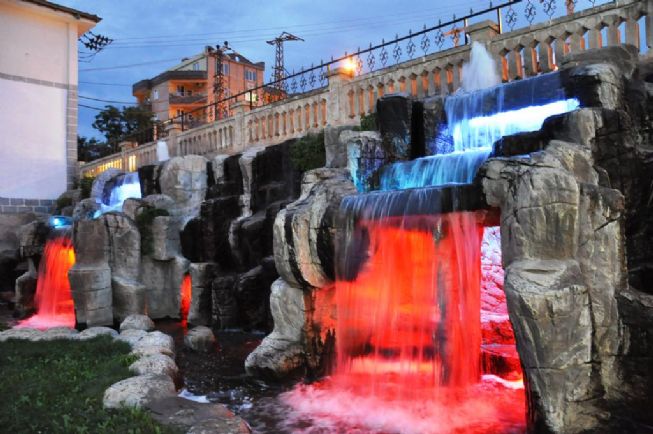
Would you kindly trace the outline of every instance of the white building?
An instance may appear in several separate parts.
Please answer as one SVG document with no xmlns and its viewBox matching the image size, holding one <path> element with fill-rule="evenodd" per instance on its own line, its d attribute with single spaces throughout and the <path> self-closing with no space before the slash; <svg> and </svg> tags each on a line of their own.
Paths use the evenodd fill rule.
<svg viewBox="0 0 653 434">
<path fill-rule="evenodd" d="M 77 172 L 78 66 L 77 39 L 100 21 L 100 17 L 42 0 L 0 0 L 0 212 L 47 211 L 57 197 L 72 185 Z"/>
</svg>

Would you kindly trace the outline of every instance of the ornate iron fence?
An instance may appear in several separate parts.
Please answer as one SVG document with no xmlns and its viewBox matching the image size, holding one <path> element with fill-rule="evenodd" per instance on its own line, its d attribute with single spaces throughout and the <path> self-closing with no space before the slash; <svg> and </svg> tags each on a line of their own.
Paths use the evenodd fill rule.
<svg viewBox="0 0 653 434">
<path fill-rule="evenodd" d="M 475 11 L 471 9 L 466 15 L 458 17 L 454 14 L 449 20 L 440 20 L 431 26 L 425 24 L 419 31 L 409 30 L 407 34 L 369 45 L 338 57 L 312 64 L 293 71 L 282 79 L 270 81 L 263 85 L 227 97 L 213 103 L 191 110 L 162 123 L 151 129 L 130 134 L 121 140 L 141 143 L 145 143 L 165 136 L 170 127 L 177 127 L 182 131 L 231 116 L 235 102 L 240 102 L 252 108 L 260 107 L 322 88 L 327 86 L 329 72 L 336 67 L 347 67 L 353 75 L 362 75 L 406 62 L 421 56 L 425 56 L 469 43 L 466 29 L 473 21 L 477 22 L 483 19 L 492 19 L 498 23 L 500 33 L 507 30 L 511 31 L 540 22 L 545 21 L 586 8 L 615 1 L 587 0 L 509 0 L 496 5 L 490 2 L 486 8 Z M 218 107 L 229 107 L 222 113 L 218 113 Z"/>
</svg>

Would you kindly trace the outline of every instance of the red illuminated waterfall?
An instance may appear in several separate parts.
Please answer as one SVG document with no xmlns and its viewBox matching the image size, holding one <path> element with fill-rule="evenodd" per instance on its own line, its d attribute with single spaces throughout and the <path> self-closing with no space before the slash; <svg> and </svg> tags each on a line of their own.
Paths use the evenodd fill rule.
<svg viewBox="0 0 653 434">
<path fill-rule="evenodd" d="M 192 293 L 192 282 L 190 274 L 186 274 L 183 278 L 181 286 L 180 300 L 182 325 L 186 327 L 188 315 L 190 308 Z"/>
<path fill-rule="evenodd" d="M 479 377 L 480 331 L 480 251 L 482 232 L 473 213 L 443 215 L 432 230 L 408 230 L 375 222 L 367 224 L 370 237 L 369 251 L 373 253 L 354 282 L 336 282 L 336 299 L 338 319 L 336 334 L 338 359 L 336 371 L 355 387 L 367 388 L 366 393 L 373 393 L 395 398 L 423 399 L 443 385 L 459 388 L 477 382 Z"/>
<path fill-rule="evenodd" d="M 74 327 L 75 323 L 74 305 L 67 273 L 76 261 L 71 239 L 65 236 L 58 236 L 47 241 L 44 250 L 39 266 L 35 299 L 36 314 L 30 318 L 20 323 L 18 327 L 30 327 L 43 329 L 61 326 Z"/>
<path fill-rule="evenodd" d="M 298 414 L 292 417 L 312 419 L 312 425 L 324 427 L 333 432 L 399 433 L 412 434 L 459 433 L 491 434 L 523 431 L 525 424 L 525 401 L 520 369 L 502 290 L 503 280 L 497 229 L 486 232 L 495 238 L 484 237 L 484 229 L 473 212 L 461 212 L 432 216 L 414 216 L 357 222 L 365 227 L 369 237 L 368 258 L 353 281 L 337 280 L 335 292 L 337 311 L 336 334 L 337 358 L 335 369 L 331 376 L 318 384 L 298 386 L 283 398 Z M 505 335 L 497 348 L 494 333 L 486 330 L 488 318 L 500 324 Z M 494 362 L 501 361 L 502 350 L 518 361 L 497 373 L 493 371 Z M 487 278 L 492 278 L 494 294 L 481 297 L 481 291 L 490 288 Z"/>
</svg>

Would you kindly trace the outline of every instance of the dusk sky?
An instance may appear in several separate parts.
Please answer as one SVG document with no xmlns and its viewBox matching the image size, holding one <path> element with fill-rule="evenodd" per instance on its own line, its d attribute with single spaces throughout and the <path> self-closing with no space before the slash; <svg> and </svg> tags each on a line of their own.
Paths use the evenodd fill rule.
<svg viewBox="0 0 653 434">
<path fill-rule="evenodd" d="M 409 29 L 420 30 L 424 24 L 432 26 L 440 19 L 447 22 L 454 13 L 461 17 L 471 9 L 478 10 L 488 7 L 489 2 L 485 0 L 446 1 L 413 0 L 409 3 L 392 0 L 359 1 L 339 0 L 306 2 L 297 0 L 251 1 L 229 1 L 169 0 L 147 1 L 119 0 L 58 0 L 58 3 L 98 15 L 103 19 L 92 31 L 115 39 L 111 45 L 89 61 L 80 54 L 79 83 L 80 104 L 100 108 L 109 103 L 86 98 L 91 98 L 121 102 L 135 102 L 130 86 L 139 80 L 153 77 L 187 57 L 200 53 L 206 45 L 215 45 L 227 40 L 233 48 L 253 61 L 264 61 L 266 65 L 266 81 L 270 77 L 274 61 L 274 48 L 264 42 L 286 30 L 303 38 L 305 42 L 287 42 L 285 51 L 286 69 L 292 70 L 355 50 L 394 36 L 406 34 Z M 97 110 L 79 107 L 79 135 L 101 137 L 91 126 Z"/>
</svg>

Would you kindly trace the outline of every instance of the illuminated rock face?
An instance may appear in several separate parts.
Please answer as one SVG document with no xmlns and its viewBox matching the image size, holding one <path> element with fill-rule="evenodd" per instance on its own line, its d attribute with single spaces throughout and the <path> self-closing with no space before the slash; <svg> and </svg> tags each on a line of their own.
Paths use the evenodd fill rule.
<svg viewBox="0 0 653 434">
<path fill-rule="evenodd" d="M 504 138 L 498 149 L 502 158 L 490 159 L 481 170 L 481 181 L 488 204 L 501 208 L 501 234 L 508 310 L 514 329 L 527 389 L 530 430 L 536 432 L 602 432 L 645 431 L 653 419 L 645 403 L 653 382 L 649 367 L 652 360 L 650 335 L 641 331 L 651 328 L 650 287 L 647 278 L 647 264 L 651 263 L 650 234 L 650 192 L 653 169 L 648 161 L 650 143 L 647 116 L 651 109 L 642 80 L 651 66 L 644 63 L 635 68 L 637 56 L 632 50 L 616 47 L 602 52 L 600 65 L 584 65 L 583 55 L 574 55 L 564 62 L 562 71 L 568 85 L 576 86 L 577 96 L 585 108 L 548 119 L 536 134 Z M 598 62 L 597 52 L 589 51 L 585 56 Z"/>
</svg>

